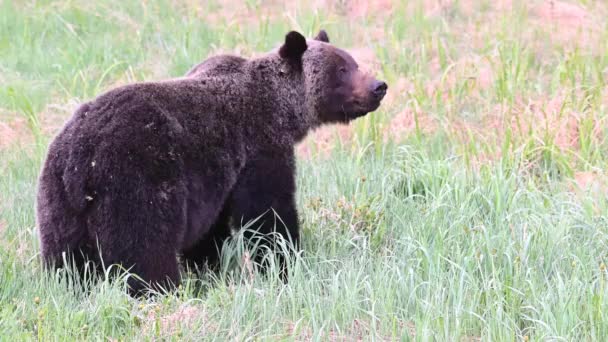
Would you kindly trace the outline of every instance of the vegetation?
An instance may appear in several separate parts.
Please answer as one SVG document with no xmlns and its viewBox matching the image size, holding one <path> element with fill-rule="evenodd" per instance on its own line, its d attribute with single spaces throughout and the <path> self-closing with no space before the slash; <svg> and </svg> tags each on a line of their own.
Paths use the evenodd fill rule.
<svg viewBox="0 0 608 342">
<path fill-rule="evenodd" d="M 0 1 L 0 340 L 126 340 L 493 340 L 607 340 L 608 204 L 606 120 L 608 108 L 608 5 L 601 1 L 433 1 L 323 1 L 302 3 L 164 0 L 134 1 Z M 78 104 L 116 86 L 131 82 L 181 76 L 193 65 L 216 52 L 232 52 L 248 56 L 272 50 L 291 28 L 311 36 L 323 27 L 337 46 L 352 48 L 354 56 L 389 83 L 389 94 L 379 111 L 346 127 L 321 128 L 299 147 L 298 199 L 305 252 L 292 260 L 290 283 L 258 274 L 239 235 L 225 246 L 222 271 L 204 274 L 183 271 L 185 282 L 177 293 L 146 299 L 131 299 L 124 291 L 124 282 L 99 281 L 77 286 L 63 271 L 56 274 L 42 271 L 34 212 L 37 177 L 48 143 Z"/>
</svg>

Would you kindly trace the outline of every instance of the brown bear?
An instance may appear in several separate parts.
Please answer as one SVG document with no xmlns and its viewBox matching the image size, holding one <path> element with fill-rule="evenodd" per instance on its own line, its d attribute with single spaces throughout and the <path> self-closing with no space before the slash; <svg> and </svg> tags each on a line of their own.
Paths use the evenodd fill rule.
<svg viewBox="0 0 608 342">
<path fill-rule="evenodd" d="M 298 219 L 295 202 L 295 166 L 294 145 L 312 129 L 326 123 L 347 122 L 377 109 L 387 90 L 386 84 L 359 70 L 357 64 L 348 53 L 330 44 L 326 33 L 322 30 L 313 40 L 307 40 L 299 33 L 291 31 L 280 48 L 259 58 L 249 59 L 233 56 L 215 56 L 196 66 L 184 77 L 158 82 L 137 83 L 116 88 L 80 106 L 51 144 L 39 180 L 37 203 L 37 217 L 43 260 L 49 267 L 64 267 L 64 256 L 72 257 L 79 268 L 88 260 L 104 265 L 119 264 L 135 273 L 146 283 L 129 279 L 130 288 L 136 292 L 150 286 L 165 286 L 179 283 L 178 256 L 195 264 L 212 264 L 218 261 L 218 246 L 231 234 L 230 221 L 239 226 L 257 218 L 255 227 L 263 234 L 275 231 L 297 245 L 299 237 Z"/>
</svg>

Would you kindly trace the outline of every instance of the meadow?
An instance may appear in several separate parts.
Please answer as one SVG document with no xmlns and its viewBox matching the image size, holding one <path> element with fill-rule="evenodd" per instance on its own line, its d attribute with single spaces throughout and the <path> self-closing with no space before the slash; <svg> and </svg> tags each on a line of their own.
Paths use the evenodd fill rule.
<svg viewBox="0 0 608 342">
<path fill-rule="evenodd" d="M 243 340 L 352 341 L 360 340 L 481 341 L 608 340 L 608 180 L 606 170 L 608 162 L 608 5 L 604 1 L 432 0 L 372 1 L 317 0 L 294 2 L 250 0 L 236 1 L 148 0 L 144 1 L 0 0 L 0 341 L 55 341 L 78 340 L 121 341 Z M 121 84 L 182 76 L 189 68 L 212 54 L 229 53 L 252 57 L 275 48 L 291 28 L 311 37 L 321 28 L 326 29 L 333 44 L 349 49 L 361 65 L 389 83 L 389 93 L 378 111 L 347 126 L 326 127 L 311 134 L 298 148 L 298 197 L 304 254 L 292 259 L 288 284 L 273 276 L 262 277 L 250 263 L 249 252 L 238 235 L 225 246 L 222 271 L 202 274 L 184 271 L 184 283 L 176 293 L 134 300 L 124 292 L 124 282 L 99 281 L 88 284 L 86 293 L 63 273 L 45 272 L 41 267 L 34 209 L 37 179 L 48 144 L 79 103 Z"/>
</svg>

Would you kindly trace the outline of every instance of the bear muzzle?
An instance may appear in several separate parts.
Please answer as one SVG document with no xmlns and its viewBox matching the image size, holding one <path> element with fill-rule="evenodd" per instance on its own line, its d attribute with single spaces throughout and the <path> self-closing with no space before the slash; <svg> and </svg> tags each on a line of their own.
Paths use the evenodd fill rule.
<svg viewBox="0 0 608 342">
<path fill-rule="evenodd" d="M 386 94 L 388 87 L 388 85 L 383 81 L 379 81 L 377 80 L 372 83 L 371 87 L 371 91 L 372 95 L 375 100 L 380 101 L 383 99 Z"/>
</svg>

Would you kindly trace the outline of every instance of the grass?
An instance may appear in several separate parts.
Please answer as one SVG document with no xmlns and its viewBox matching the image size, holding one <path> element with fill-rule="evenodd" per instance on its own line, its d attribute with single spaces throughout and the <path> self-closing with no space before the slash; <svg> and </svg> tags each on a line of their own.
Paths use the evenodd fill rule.
<svg viewBox="0 0 608 342">
<path fill-rule="evenodd" d="M 586 14 L 578 22 L 571 7 L 565 16 L 558 13 L 564 2 L 555 1 L 552 18 L 543 14 L 543 2 L 510 2 L 506 8 L 489 1 L 455 1 L 436 6 L 421 0 L 394 2 L 390 10 L 339 1 L 328 1 L 325 8 L 252 1 L 237 3 L 152 0 L 144 2 L 0 1 L 0 124 L 0 180 L 0 340 L 497 340 L 607 340 L 608 221 L 606 120 L 608 107 L 608 27 L 603 19 L 608 10 L 602 1 L 584 1 L 574 5 Z M 239 236 L 224 247 L 223 269 L 219 273 L 199 275 L 184 272 L 185 283 L 176 294 L 136 300 L 125 295 L 123 282 L 101 281 L 86 285 L 86 294 L 65 275 L 42 272 L 34 214 L 37 176 L 49 141 L 79 103 L 115 86 L 131 82 L 179 76 L 208 55 L 224 50 L 249 55 L 274 48 L 291 27 L 311 35 L 323 26 L 338 46 L 365 48 L 377 56 L 376 72 L 389 83 L 390 94 L 379 111 L 355 123 L 347 133 L 329 128 L 329 144 L 322 145 L 323 130 L 304 143 L 311 152 L 298 160 L 298 200 L 305 253 L 291 261 L 293 275 L 286 286 L 274 277 L 264 278 L 250 268 L 249 252 Z"/>
</svg>

